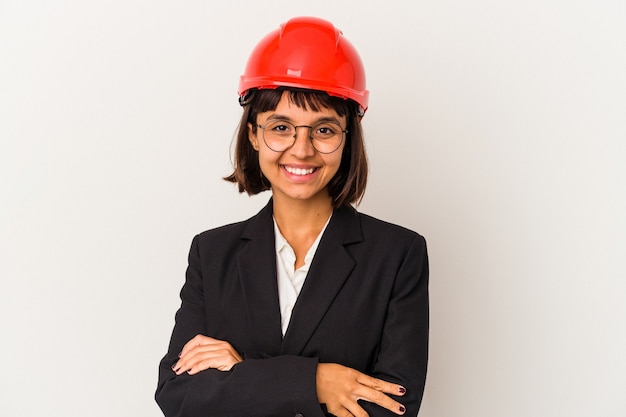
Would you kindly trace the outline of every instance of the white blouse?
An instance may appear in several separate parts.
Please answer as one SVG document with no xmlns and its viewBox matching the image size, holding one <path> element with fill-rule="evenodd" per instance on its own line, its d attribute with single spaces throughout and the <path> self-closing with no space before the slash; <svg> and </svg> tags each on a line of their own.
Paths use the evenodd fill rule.
<svg viewBox="0 0 626 417">
<path fill-rule="evenodd" d="M 305 280 L 311 263 L 322 236 L 330 220 L 330 216 L 326 223 L 306 254 L 303 266 L 295 270 L 295 265 L 296 257 L 294 251 L 280 231 L 274 218 L 275 243 L 277 268 L 277 278 L 281 318 L 282 334 L 285 335 L 289 324 L 292 312 Z"/>
</svg>

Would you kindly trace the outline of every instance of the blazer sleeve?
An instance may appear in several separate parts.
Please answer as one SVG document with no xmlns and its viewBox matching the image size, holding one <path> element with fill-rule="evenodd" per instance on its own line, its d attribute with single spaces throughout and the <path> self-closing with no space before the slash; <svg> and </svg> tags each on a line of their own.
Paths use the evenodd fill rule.
<svg viewBox="0 0 626 417">
<path fill-rule="evenodd" d="M 395 398 L 406 407 L 405 416 L 416 416 L 420 407 L 425 385 L 428 356 L 429 310 L 428 283 L 429 273 L 426 243 L 422 236 L 416 234 L 398 270 L 389 303 L 379 352 L 371 376 L 403 385 L 407 391 L 405 396 Z M 372 403 L 361 401 L 359 402 L 371 417 L 394 416 L 392 412 Z"/>
<path fill-rule="evenodd" d="M 323 417 L 324 413 L 318 401 L 314 384 L 318 359 L 295 356 L 283 356 L 260 358 L 262 355 L 253 354 L 227 372 L 209 369 L 194 375 L 183 374 L 178 376 L 170 368 L 178 360 L 178 354 L 186 342 L 196 335 L 205 333 L 206 329 L 203 283 L 201 271 L 198 244 L 198 235 L 192 242 L 186 276 L 186 281 L 181 292 L 181 306 L 176 315 L 176 320 L 168 352 L 159 364 L 159 380 L 155 398 L 166 417 L 198 417 L 209 416 L 224 417 L 228 416 L 242 417 L 294 416 L 298 414 L 308 417 Z"/>
</svg>

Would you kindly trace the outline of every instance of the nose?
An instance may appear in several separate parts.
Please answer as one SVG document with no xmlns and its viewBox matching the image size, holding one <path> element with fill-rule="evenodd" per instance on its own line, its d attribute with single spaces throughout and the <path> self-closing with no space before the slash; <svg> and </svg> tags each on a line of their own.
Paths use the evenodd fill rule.
<svg viewBox="0 0 626 417">
<path fill-rule="evenodd" d="M 295 129 L 294 143 L 290 149 L 290 153 L 297 157 L 302 159 L 308 157 L 313 156 L 315 152 L 310 134 L 310 126 L 303 125 L 301 126 L 296 126 Z"/>
</svg>

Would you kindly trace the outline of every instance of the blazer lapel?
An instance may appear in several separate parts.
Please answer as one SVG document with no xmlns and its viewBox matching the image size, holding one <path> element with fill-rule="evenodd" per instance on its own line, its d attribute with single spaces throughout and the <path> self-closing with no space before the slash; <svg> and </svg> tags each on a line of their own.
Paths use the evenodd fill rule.
<svg viewBox="0 0 626 417">
<path fill-rule="evenodd" d="M 244 306 L 248 319 L 251 324 L 252 338 L 261 351 L 274 356 L 279 353 L 282 340 L 281 322 L 276 273 L 276 261 L 272 215 L 272 199 L 255 217 L 250 219 L 242 235 L 242 240 L 247 241 L 237 255 L 238 270 L 244 298 Z"/>
<path fill-rule="evenodd" d="M 358 215 L 355 210 L 350 207 L 336 209 L 317 249 L 302 289 L 293 310 L 289 325 L 282 344 L 281 354 L 300 355 L 352 270 L 356 263 L 345 247 L 346 244 L 361 241 L 362 237 Z"/>
</svg>

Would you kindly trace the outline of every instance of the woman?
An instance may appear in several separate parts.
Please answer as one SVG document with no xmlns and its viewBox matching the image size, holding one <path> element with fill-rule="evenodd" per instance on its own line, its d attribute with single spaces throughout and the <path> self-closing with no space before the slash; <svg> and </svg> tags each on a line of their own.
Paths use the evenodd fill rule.
<svg viewBox="0 0 626 417">
<path fill-rule="evenodd" d="M 189 264 L 168 352 L 161 362 L 156 399 L 166 416 L 300 417 L 417 415 L 426 377 L 428 330 L 428 265 L 424 238 L 412 231 L 360 214 L 351 206 L 362 198 L 368 173 L 361 126 L 368 99 L 362 62 L 353 47 L 331 23 L 315 18 L 293 18 L 261 41 L 253 51 L 238 89 L 243 110 L 237 139 L 234 174 L 226 178 L 251 195 L 270 189 L 273 195 L 266 207 L 249 220 L 205 232 L 193 238 L 189 258 Z"/>
</svg>

